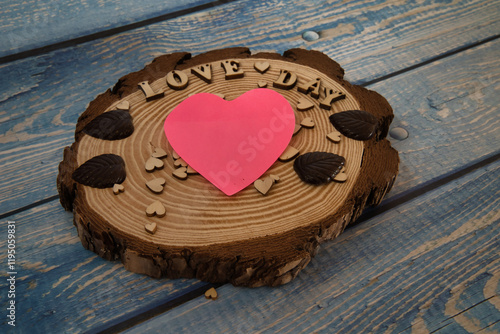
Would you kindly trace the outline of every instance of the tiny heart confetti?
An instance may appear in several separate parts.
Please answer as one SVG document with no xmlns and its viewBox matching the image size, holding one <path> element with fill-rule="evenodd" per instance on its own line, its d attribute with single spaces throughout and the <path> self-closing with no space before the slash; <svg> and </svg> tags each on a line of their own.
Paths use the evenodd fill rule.
<svg viewBox="0 0 500 334">
<path fill-rule="evenodd" d="M 122 192 L 124 192 L 124 186 L 121 184 L 114 184 L 113 187 L 113 192 L 116 196 L 117 195 Z"/>
<path fill-rule="evenodd" d="M 154 158 L 155 158 L 159 159 L 167 157 L 167 152 L 161 148 L 155 148 L 155 149 L 151 156 Z"/>
<path fill-rule="evenodd" d="M 327 134 L 327 139 L 328 139 L 333 142 L 336 143 L 340 142 L 341 138 L 341 133 L 337 131 L 334 131 Z"/>
<path fill-rule="evenodd" d="M 269 69 L 270 65 L 268 62 L 256 62 L 254 65 L 254 67 L 258 72 L 263 73 L 267 71 Z"/>
<path fill-rule="evenodd" d="M 297 110 L 301 111 L 305 111 L 310 109 L 314 107 L 314 105 L 312 102 L 305 98 L 300 98 L 297 105 Z"/>
<path fill-rule="evenodd" d="M 173 149 L 195 170 L 228 196 L 235 194 L 257 180 L 282 154 L 290 142 L 295 126 L 295 119 L 294 110 L 286 99 L 280 94 L 272 90 L 264 88 L 258 88 L 245 93 L 234 100 L 226 101 L 212 94 L 200 93 L 189 97 L 179 104 L 167 117 L 164 124 L 164 128 L 166 136 Z"/>
<path fill-rule="evenodd" d="M 146 186 L 154 193 L 158 194 L 162 192 L 164 188 L 166 181 L 164 178 L 156 178 L 147 182 L 146 181 Z"/>
<path fill-rule="evenodd" d="M 159 201 L 154 201 L 153 203 L 149 205 L 146 209 L 146 214 L 148 217 L 152 217 L 156 215 L 156 216 L 161 218 L 161 217 L 165 216 L 166 212 L 166 210 L 162 203 Z"/>
<path fill-rule="evenodd" d="M 182 167 L 177 168 L 172 174 L 176 177 L 182 180 L 186 179 L 188 175 L 187 172 L 187 167 L 186 167 L 180 166 Z"/>
<path fill-rule="evenodd" d="M 130 108 L 130 103 L 127 101 L 123 101 L 121 102 L 116 105 L 116 109 L 121 110 L 127 110 L 127 112 Z"/>
<path fill-rule="evenodd" d="M 157 230 L 157 224 L 153 222 L 154 223 L 149 223 L 144 225 L 146 232 L 147 232 L 151 234 L 155 234 Z"/>
<path fill-rule="evenodd" d="M 146 161 L 145 166 L 146 171 L 151 172 L 155 170 L 155 169 L 159 169 L 163 168 L 164 164 L 162 160 L 159 159 L 154 157 L 151 157 Z"/>
<path fill-rule="evenodd" d="M 219 297 L 218 296 L 217 291 L 213 287 L 209 289 L 205 292 L 205 298 L 215 300 Z"/>
<path fill-rule="evenodd" d="M 313 128 L 315 124 L 313 119 L 309 117 L 306 117 L 301 121 L 300 125 L 307 128 Z"/>
<path fill-rule="evenodd" d="M 259 179 L 254 182 L 254 186 L 258 192 L 259 192 L 263 195 L 266 195 L 269 191 L 274 183 L 273 179 L 269 177 L 264 179 Z"/>
</svg>

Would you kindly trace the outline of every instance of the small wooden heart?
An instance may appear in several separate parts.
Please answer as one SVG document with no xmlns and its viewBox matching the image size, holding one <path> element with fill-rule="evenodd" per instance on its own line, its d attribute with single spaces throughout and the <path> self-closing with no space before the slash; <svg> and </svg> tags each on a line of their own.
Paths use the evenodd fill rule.
<svg viewBox="0 0 500 334">
<path fill-rule="evenodd" d="M 217 291 L 213 287 L 211 288 L 205 292 L 205 297 L 208 299 L 216 300 L 218 297 Z"/>
<path fill-rule="evenodd" d="M 151 234 L 155 234 L 157 230 L 157 224 L 153 222 L 152 223 L 148 223 L 144 225 L 145 231 Z"/>
<path fill-rule="evenodd" d="M 267 87 L 267 82 L 262 80 L 257 82 L 257 86 L 260 88 L 264 88 Z"/>
<path fill-rule="evenodd" d="M 334 181 L 339 182 L 341 183 L 346 181 L 347 179 L 347 174 L 345 172 L 345 168 L 341 168 L 343 169 L 333 178 Z"/>
<path fill-rule="evenodd" d="M 276 183 L 280 181 L 280 177 L 278 175 L 272 174 L 269 176 L 273 181 L 275 183 Z"/>
<path fill-rule="evenodd" d="M 221 93 L 212 93 L 210 94 L 215 95 L 221 98 L 221 99 L 225 99 L 225 95 Z M 190 97 L 191 97 L 199 93 L 192 93 L 187 96 Z"/>
<path fill-rule="evenodd" d="M 146 214 L 148 217 L 152 217 L 156 215 L 156 216 L 161 218 L 161 217 L 165 216 L 166 212 L 166 210 L 164 206 L 159 200 L 155 201 L 146 208 Z"/>
<path fill-rule="evenodd" d="M 127 112 L 130 108 L 130 103 L 127 101 L 123 101 L 121 102 L 116 105 L 116 109 L 121 110 L 127 110 Z"/>
<path fill-rule="evenodd" d="M 171 174 L 177 178 L 183 180 L 187 179 L 188 176 L 187 171 L 187 167 L 184 167 L 182 166 L 178 168 Z"/>
<path fill-rule="evenodd" d="M 188 165 L 185 160 L 181 159 L 183 158 L 179 158 L 174 161 L 174 166 L 177 167 L 187 167 Z"/>
<path fill-rule="evenodd" d="M 269 191 L 274 183 L 274 180 L 270 177 L 266 177 L 268 178 L 260 179 L 259 179 L 254 182 L 254 186 L 262 195 L 266 195 Z"/>
<path fill-rule="evenodd" d="M 167 157 L 167 152 L 161 148 L 157 147 L 154 151 L 151 156 L 159 159 Z"/>
<path fill-rule="evenodd" d="M 288 146 L 278 159 L 283 162 L 286 162 L 291 160 L 296 157 L 299 153 L 299 150 L 291 146 Z"/>
<path fill-rule="evenodd" d="M 186 169 L 187 174 L 200 174 L 190 166 L 188 164 L 187 169 L 187 171 Z"/>
<path fill-rule="evenodd" d="M 299 124 L 295 124 L 295 126 L 294 130 L 293 135 L 296 135 L 302 128 L 303 127 Z"/>
<path fill-rule="evenodd" d="M 121 184 L 114 184 L 113 187 L 113 192 L 116 196 L 117 195 L 122 192 L 124 192 L 124 186 Z"/>
<path fill-rule="evenodd" d="M 154 157 L 150 157 L 146 162 L 145 167 L 146 171 L 151 172 L 155 170 L 155 169 L 159 169 L 163 168 L 164 164 L 162 160 L 159 159 Z"/>
<path fill-rule="evenodd" d="M 147 182 L 146 181 L 146 186 L 154 193 L 158 194 L 162 192 L 164 188 L 166 181 L 164 178 L 156 178 Z"/>
<path fill-rule="evenodd" d="M 340 142 L 341 138 L 341 133 L 337 131 L 334 131 L 327 134 L 327 139 L 328 139 L 333 142 L 336 143 Z"/>
<path fill-rule="evenodd" d="M 259 72 L 262 73 L 266 72 L 269 69 L 270 65 L 268 62 L 255 62 L 254 64 L 254 68 Z"/>
<path fill-rule="evenodd" d="M 313 118 L 307 117 L 301 121 L 300 125 L 306 128 L 313 128 L 315 125 Z"/>
<path fill-rule="evenodd" d="M 313 108 L 314 106 L 313 102 L 305 98 L 300 98 L 297 105 L 297 110 L 301 111 L 305 111 Z"/>
</svg>

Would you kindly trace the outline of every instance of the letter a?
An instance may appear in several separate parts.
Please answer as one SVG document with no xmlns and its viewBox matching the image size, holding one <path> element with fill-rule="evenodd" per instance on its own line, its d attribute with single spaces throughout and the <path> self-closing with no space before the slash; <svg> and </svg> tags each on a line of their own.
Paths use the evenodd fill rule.
<svg viewBox="0 0 500 334">
<path fill-rule="evenodd" d="M 298 86 L 297 90 L 307 95 L 310 90 L 311 92 L 311 96 L 315 98 L 319 98 L 320 92 L 321 81 L 319 77 L 305 84 Z"/>
</svg>

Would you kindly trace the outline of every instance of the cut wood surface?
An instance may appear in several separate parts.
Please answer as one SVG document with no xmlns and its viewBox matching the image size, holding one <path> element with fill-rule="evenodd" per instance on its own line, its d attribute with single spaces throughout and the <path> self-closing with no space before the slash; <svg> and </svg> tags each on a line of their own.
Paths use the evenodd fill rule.
<svg viewBox="0 0 500 334">
<path fill-rule="evenodd" d="M 76 120 L 95 96 L 113 85 L 117 79 L 131 71 L 140 69 L 155 56 L 171 51 L 188 51 L 194 54 L 213 49 L 240 44 L 250 47 L 253 52 L 268 50 L 281 52 L 294 46 L 319 49 L 340 63 L 346 72 L 346 77 L 352 84 L 358 84 L 388 75 L 412 65 L 428 61 L 434 58 L 494 36 L 498 18 L 494 13 L 499 2 L 457 2 L 452 5 L 431 3 L 418 9 L 418 14 L 412 15 L 413 2 L 404 2 L 391 10 L 395 16 L 397 9 L 402 25 L 404 21 L 408 28 L 402 30 L 391 23 L 392 19 L 384 15 L 384 5 L 365 6 L 361 3 L 345 12 L 343 5 L 328 7 L 333 18 L 340 11 L 344 20 L 351 19 L 359 28 L 353 35 L 335 34 L 313 42 L 306 42 L 299 36 L 303 26 L 292 26 L 293 36 L 281 29 L 273 33 L 270 40 L 267 24 L 271 21 L 290 20 L 283 8 L 270 1 L 268 10 L 261 9 L 262 14 L 251 20 L 247 17 L 257 2 L 238 2 L 184 17 L 163 22 L 97 41 L 0 66 L 0 96 L 2 116 L 0 126 L 0 161 L 3 167 L 1 177 L 7 175 L 1 185 L 2 212 L 9 212 L 56 195 L 55 178 L 58 162 L 61 158 L 61 148 L 71 144 Z M 324 11 L 314 10 L 299 1 L 297 11 L 292 11 L 289 15 L 305 15 L 306 19 L 319 25 L 308 23 L 303 29 L 320 30 L 335 24 L 335 20 L 319 19 Z M 220 20 L 223 16 L 246 18 L 239 23 L 253 26 L 251 38 L 240 43 L 227 37 L 235 33 L 231 20 Z M 394 48 L 382 39 L 373 40 L 375 34 L 383 36 L 396 35 L 399 47 Z M 463 20 L 435 20 L 435 8 L 441 8 L 441 17 L 464 16 Z M 360 39 L 365 47 L 372 46 L 366 53 L 358 51 Z M 397 120 L 399 109 L 408 107 L 406 102 L 395 107 Z M 424 90 L 421 95 L 424 102 L 432 92 Z M 434 23 L 432 30 L 427 30 L 430 22 Z M 400 96 L 395 88 L 392 96 Z M 371 19 L 358 20 L 360 15 Z M 390 50 L 390 59 L 383 56 Z M 480 61 L 480 67 L 489 65 Z M 200 40 L 206 42 L 205 46 L 200 45 Z M 36 188 L 29 186 L 34 183 L 38 184 Z M 186 32 L 182 27 L 191 27 Z M 239 27 L 239 33 L 246 30 Z M 386 27 L 381 32 L 378 27 Z M 486 99 L 494 98 L 487 94 Z M 382 95 L 392 94 L 384 91 Z"/>
<path fill-rule="evenodd" d="M 65 150 L 64 160 L 59 167 L 58 184 L 62 205 L 67 209 L 73 209 L 75 220 L 83 245 L 107 259 L 121 259 L 127 269 L 155 277 L 184 278 L 194 277 L 213 283 L 230 283 L 245 286 L 278 285 L 288 283 L 310 260 L 321 242 L 335 238 L 349 224 L 357 219 L 366 205 L 377 205 L 393 184 L 397 174 L 398 156 L 385 138 L 393 115 L 387 101 L 374 92 L 342 81 L 342 69 L 323 53 L 299 49 L 287 50 L 284 55 L 269 53 L 252 55 L 246 48 L 230 48 L 211 52 L 192 58 L 183 53 L 176 53 L 157 58 L 149 67 L 121 78 L 115 87 L 92 102 L 76 124 L 75 143 Z M 216 175 L 215 180 L 222 178 L 228 183 L 240 178 L 262 158 L 249 142 L 254 134 L 259 150 L 273 149 L 261 134 L 266 129 L 276 138 L 287 126 L 290 130 L 285 142 L 302 154 L 294 161 L 272 161 L 272 166 L 255 177 L 279 176 L 280 181 L 266 197 L 250 184 L 236 194 L 226 195 L 200 176 L 189 177 L 187 181 L 178 181 L 174 174 L 176 167 L 173 159 L 153 159 L 158 163 L 148 167 L 154 148 L 161 148 L 172 157 L 176 148 L 165 136 L 164 119 L 190 95 L 205 92 L 222 95 L 233 101 L 244 93 L 253 94 L 278 92 L 292 114 L 287 117 L 279 105 L 268 107 L 272 119 L 255 133 L 239 134 L 246 131 L 244 124 L 231 124 L 240 130 L 219 143 L 226 147 L 229 141 L 236 141 L 237 148 L 228 152 L 235 159 L 245 156 L 232 168 L 212 164 L 206 176 Z M 317 152 L 325 152 L 343 159 L 340 165 L 325 174 L 324 185 L 312 185 L 297 176 L 297 161 Z M 376 127 L 366 133 L 354 129 L 352 134 L 343 135 L 339 143 L 334 144 L 325 137 L 334 129 L 329 117 L 340 116 L 351 110 L 363 110 Z M 116 178 L 106 186 L 91 182 L 98 172 L 105 175 L 105 171 L 90 170 L 88 179 L 74 175 L 83 173 L 88 163 L 110 154 L 124 165 L 122 178 Z M 122 112 L 133 125 L 133 133 L 115 140 L 102 140 L 117 131 L 104 128 L 101 123 L 108 125 L 119 104 L 129 105 L 131 110 Z M 220 148 L 208 146 L 206 136 L 220 135 L 211 133 L 200 137 L 192 151 L 200 147 L 199 154 L 215 155 Z M 315 98 L 299 90 L 317 78 L 325 89 Z M 184 89 L 172 88 L 163 75 L 174 72 L 185 78 Z M 192 73 L 196 66 L 208 64 L 212 76 L 209 84 Z M 236 63 L 241 77 L 227 80 L 229 69 L 224 70 L 221 65 L 226 62 Z M 314 118 L 314 128 L 302 130 L 292 137 L 294 126 Z M 314 106 L 308 111 L 294 111 L 300 98 L 307 98 Z M 161 189 L 153 192 L 143 185 L 154 178 L 162 180 Z M 197 131 L 212 125 L 223 111 L 217 109 Z M 119 196 L 108 190 L 115 182 L 127 189 Z M 274 87 L 253 92 L 259 80 L 263 80 Z M 345 182 L 329 180 L 342 170 L 346 178 Z M 204 161 L 190 167 L 200 171 L 212 162 Z M 145 233 L 144 223 L 153 224 L 154 233 Z M 148 101 L 149 92 L 162 92 L 160 97 Z M 296 90 L 292 88 L 282 73 L 289 73 Z M 255 122 L 253 109 L 247 116 L 247 122 Z M 254 69 L 257 64 L 266 64 L 265 72 Z M 150 80 L 144 92 L 136 86 Z M 186 140 L 193 141 L 197 134 L 193 132 Z M 343 98 L 338 101 L 333 100 L 340 92 Z M 344 128 L 335 123 L 337 128 L 345 134 Z M 305 177 L 314 176 L 307 171 Z M 248 160 L 247 151 L 253 154 Z M 271 98 L 264 103 L 274 103 Z"/>
<path fill-rule="evenodd" d="M 7 327 L 7 318 L 3 318 L 0 331 L 10 333 L 95 332 L 126 327 L 152 317 L 153 321 L 139 328 L 159 329 L 162 311 L 163 331 L 194 328 L 210 332 L 251 332 L 252 327 L 267 332 L 330 332 L 336 329 L 340 332 L 469 333 L 499 333 L 498 274 L 498 178 L 497 165 L 484 163 L 498 160 L 499 71 L 498 61 L 499 1 L 412 2 L 408 1 L 360 1 L 346 2 L 297 1 L 291 4 L 280 1 L 237 1 L 99 39 L 49 52 L 37 51 L 36 56 L 0 64 L 0 231 L 6 231 L 7 220 L 15 220 L 19 227 L 18 308 L 16 328 Z M 279 288 L 239 289 L 229 286 L 217 287 L 218 300 L 208 300 L 202 295 L 210 288 L 195 280 L 157 280 L 125 271 L 121 264 L 105 261 L 81 247 L 70 213 L 64 213 L 57 200 L 55 180 L 63 146 L 71 145 L 77 118 L 95 96 L 113 85 L 120 76 L 140 69 L 157 55 L 177 51 L 197 53 L 229 46 L 247 46 L 253 51 L 282 51 L 295 47 L 321 50 L 340 63 L 346 71 L 346 79 L 355 84 L 367 84 L 388 99 L 395 111 L 393 126 L 410 132 L 405 140 L 390 139 L 401 155 L 399 179 L 386 200 L 333 243 L 328 243 L 294 282 Z M 5 267 L 0 273 L 1 309 L 7 308 Z M 300 35 L 307 30 L 319 32 L 319 39 L 307 42 Z M 0 262 L 6 263 L 6 242 L 2 237 L 0 244 Z M 2 11 L 0 21 L 12 20 L 7 11 Z M 45 2 L 44 8 L 58 8 Z M 201 297 L 176 308 L 196 296 Z"/>
</svg>

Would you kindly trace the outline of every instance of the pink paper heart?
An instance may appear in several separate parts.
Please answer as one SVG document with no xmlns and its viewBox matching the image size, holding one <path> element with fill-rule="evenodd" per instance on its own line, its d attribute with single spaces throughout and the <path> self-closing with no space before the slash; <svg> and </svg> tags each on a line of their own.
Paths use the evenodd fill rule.
<svg viewBox="0 0 500 334">
<path fill-rule="evenodd" d="M 249 91 L 231 101 L 227 101 L 213 94 L 203 93 L 192 95 L 179 104 L 167 117 L 164 124 L 165 134 L 172 147 L 190 166 L 227 195 L 233 195 L 255 181 L 278 159 L 290 142 L 295 126 L 295 117 L 293 109 L 285 98 L 281 94 L 269 89 L 261 88 Z"/>
</svg>

